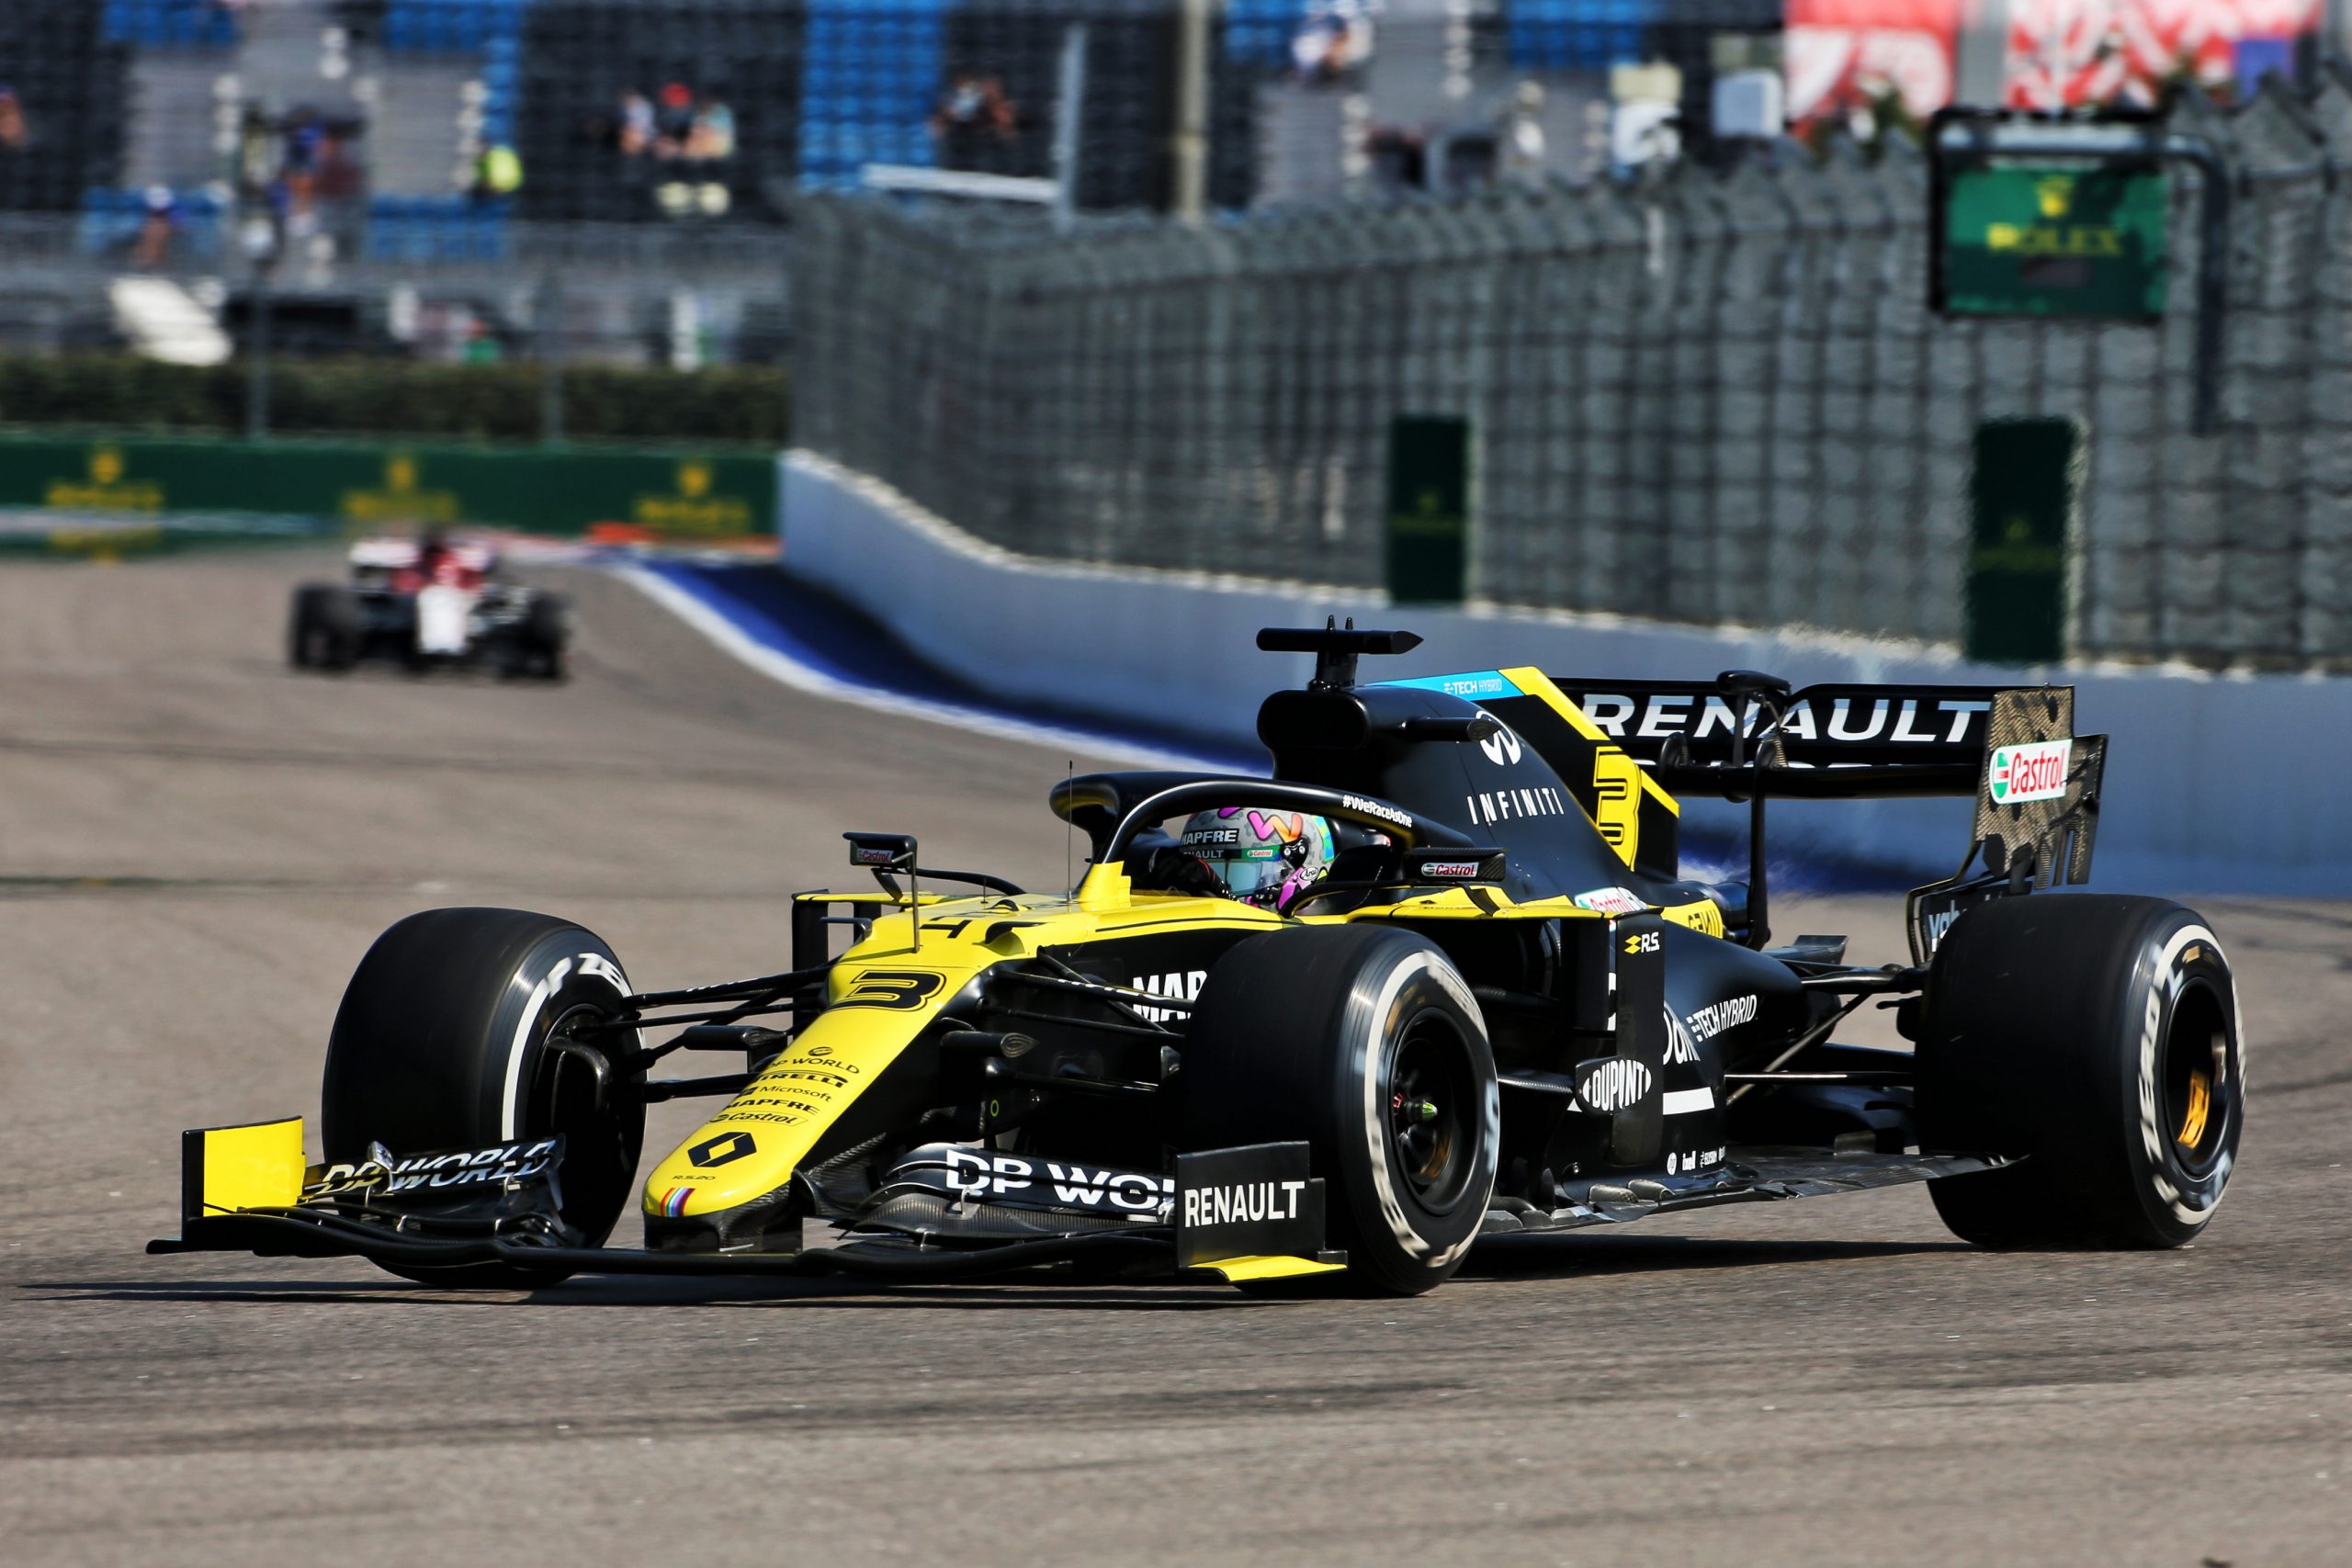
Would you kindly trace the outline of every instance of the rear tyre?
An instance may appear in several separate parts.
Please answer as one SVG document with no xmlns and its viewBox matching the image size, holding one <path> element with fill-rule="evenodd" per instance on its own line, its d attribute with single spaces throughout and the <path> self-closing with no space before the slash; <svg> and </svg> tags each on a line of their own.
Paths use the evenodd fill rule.
<svg viewBox="0 0 2352 1568">
<path fill-rule="evenodd" d="M 526 651 L 527 671 L 547 681 L 562 681 L 567 675 L 566 652 L 571 633 L 567 603 L 560 596 L 542 592 L 532 598 L 521 629 L 521 645 Z"/>
<path fill-rule="evenodd" d="M 2042 895 L 1996 901 L 1964 913 L 1939 944 L 1927 987 L 1917 1055 L 1917 1114 L 1922 1148 L 2026 1156 L 2016 1167 L 1931 1181 L 1928 1190 L 1944 1223 L 1962 1238 L 1990 1247 L 2098 1249 L 2181 1247 L 2201 1232 L 2226 1190 L 2243 1126 L 2245 1097 L 2240 1017 L 2233 974 L 2212 933 L 2192 911 L 2163 900 L 2120 896 Z"/>
<path fill-rule="evenodd" d="M 591 1247 L 608 1237 L 632 1191 L 645 1130 L 643 1102 L 622 1092 L 599 1096 L 593 1068 L 575 1055 L 547 1049 L 548 1038 L 616 1015 L 629 987 L 611 950 L 590 931 L 553 917 L 509 909 L 462 908 L 425 911 L 401 919 L 377 940 L 349 983 L 331 1035 L 322 1089 L 322 1150 L 328 1162 L 362 1160 L 371 1142 L 396 1153 L 481 1147 L 561 1135 L 567 1142 L 558 1177 L 562 1219 Z M 477 1263 L 447 1269 L 386 1265 L 394 1273 L 434 1284 L 532 1289 L 555 1283 L 570 1269 Z M 629 1083 L 634 1033 L 605 1042 L 615 1092 Z"/>
<path fill-rule="evenodd" d="M 365 631 L 358 600 L 349 590 L 334 584 L 305 584 L 295 592 L 289 620 L 288 659 L 293 667 L 337 671 L 349 669 L 357 660 Z"/>
<path fill-rule="evenodd" d="M 1265 1142 L 1306 1141 L 1315 1174 L 1326 1179 L 1329 1240 L 1350 1254 L 1347 1274 L 1323 1277 L 1343 1288 L 1378 1294 L 1414 1294 L 1432 1289 L 1456 1271 L 1479 1231 L 1495 1179 L 1499 1137 L 1498 1087 L 1484 1021 L 1462 977 L 1429 940 L 1399 930 L 1368 927 L 1285 929 L 1239 942 L 1214 965 L 1198 998 L 1183 1055 L 1184 1148 L 1200 1149 Z M 1304 1280 L 1265 1293 L 1332 1288 Z"/>
</svg>

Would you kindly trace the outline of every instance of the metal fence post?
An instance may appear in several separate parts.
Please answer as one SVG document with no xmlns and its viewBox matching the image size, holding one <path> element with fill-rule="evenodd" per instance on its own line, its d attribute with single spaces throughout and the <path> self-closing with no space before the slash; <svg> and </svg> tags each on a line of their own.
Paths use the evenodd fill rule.
<svg viewBox="0 0 2352 1568">
<path fill-rule="evenodd" d="M 1087 75 L 1086 60 L 1088 31 L 1083 24 L 1072 24 L 1065 32 L 1058 64 L 1056 116 L 1052 145 L 1052 165 L 1057 189 L 1051 210 L 1057 231 L 1067 231 L 1074 220 L 1080 169 L 1080 154 Z"/>
<path fill-rule="evenodd" d="M 563 297 L 560 275 L 551 267 L 542 277 L 535 308 L 537 320 L 536 334 L 540 360 L 540 440 L 543 445 L 560 445 L 564 439 L 563 398 L 563 344 L 562 323 Z"/>
<path fill-rule="evenodd" d="M 1181 0 L 1175 54 L 1175 123 L 1172 129 L 1171 210 L 1185 222 L 1199 222 L 1205 204 L 1209 51 L 1209 32 L 1215 0 Z"/>
<path fill-rule="evenodd" d="M 266 254 L 255 257 L 250 302 L 249 369 L 245 430 L 246 439 L 258 441 L 266 437 L 269 430 L 271 293 L 269 283 L 275 257 Z"/>
</svg>

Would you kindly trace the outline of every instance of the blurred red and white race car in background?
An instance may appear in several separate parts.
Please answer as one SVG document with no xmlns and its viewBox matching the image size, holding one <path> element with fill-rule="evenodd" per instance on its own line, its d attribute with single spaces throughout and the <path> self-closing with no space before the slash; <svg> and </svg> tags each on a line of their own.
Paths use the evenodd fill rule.
<svg viewBox="0 0 2352 1568">
<path fill-rule="evenodd" d="M 558 594 L 501 579 L 497 547 L 480 539 L 454 540 L 436 529 L 416 538 L 379 536 L 356 540 L 350 548 L 348 583 L 305 583 L 294 593 L 288 634 L 288 660 L 298 668 L 342 671 L 371 657 L 393 658 L 418 671 L 436 665 L 484 665 L 504 675 L 561 679 L 571 631 L 569 606 Z"/>
</svg>

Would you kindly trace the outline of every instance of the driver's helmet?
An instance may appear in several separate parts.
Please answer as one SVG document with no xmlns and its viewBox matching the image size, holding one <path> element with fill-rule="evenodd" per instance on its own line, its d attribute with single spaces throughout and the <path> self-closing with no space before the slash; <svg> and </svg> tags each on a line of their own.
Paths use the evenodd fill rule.
<svg viewBox="0 0 2352 1568">
<path fill-rule="evenodd" d="M 1180 852 L 1197 858 L 1232 898 L 1280 911 L 1327 874 L 1335 850 L 1330 823 L 1318 816 L 1234 807 L 1203 811 L 1188 820 L 1177 840 Z"/>
</svg>

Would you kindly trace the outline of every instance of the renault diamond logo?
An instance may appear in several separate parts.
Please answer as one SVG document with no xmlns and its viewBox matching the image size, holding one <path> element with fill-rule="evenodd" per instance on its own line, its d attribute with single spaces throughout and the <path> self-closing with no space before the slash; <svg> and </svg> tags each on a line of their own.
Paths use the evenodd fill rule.
<svg viewBox="0 0 2352 1568">
<path fill-rule="evenodd" d="M 749 1132 L 737 1131 L 715 1136 L 689 1148 L 686 1156 L 693 1166 L 707 1168 L 722 1166 L 754 1153 L 756 1146 L 752 1135 Z"/>
</svg>

